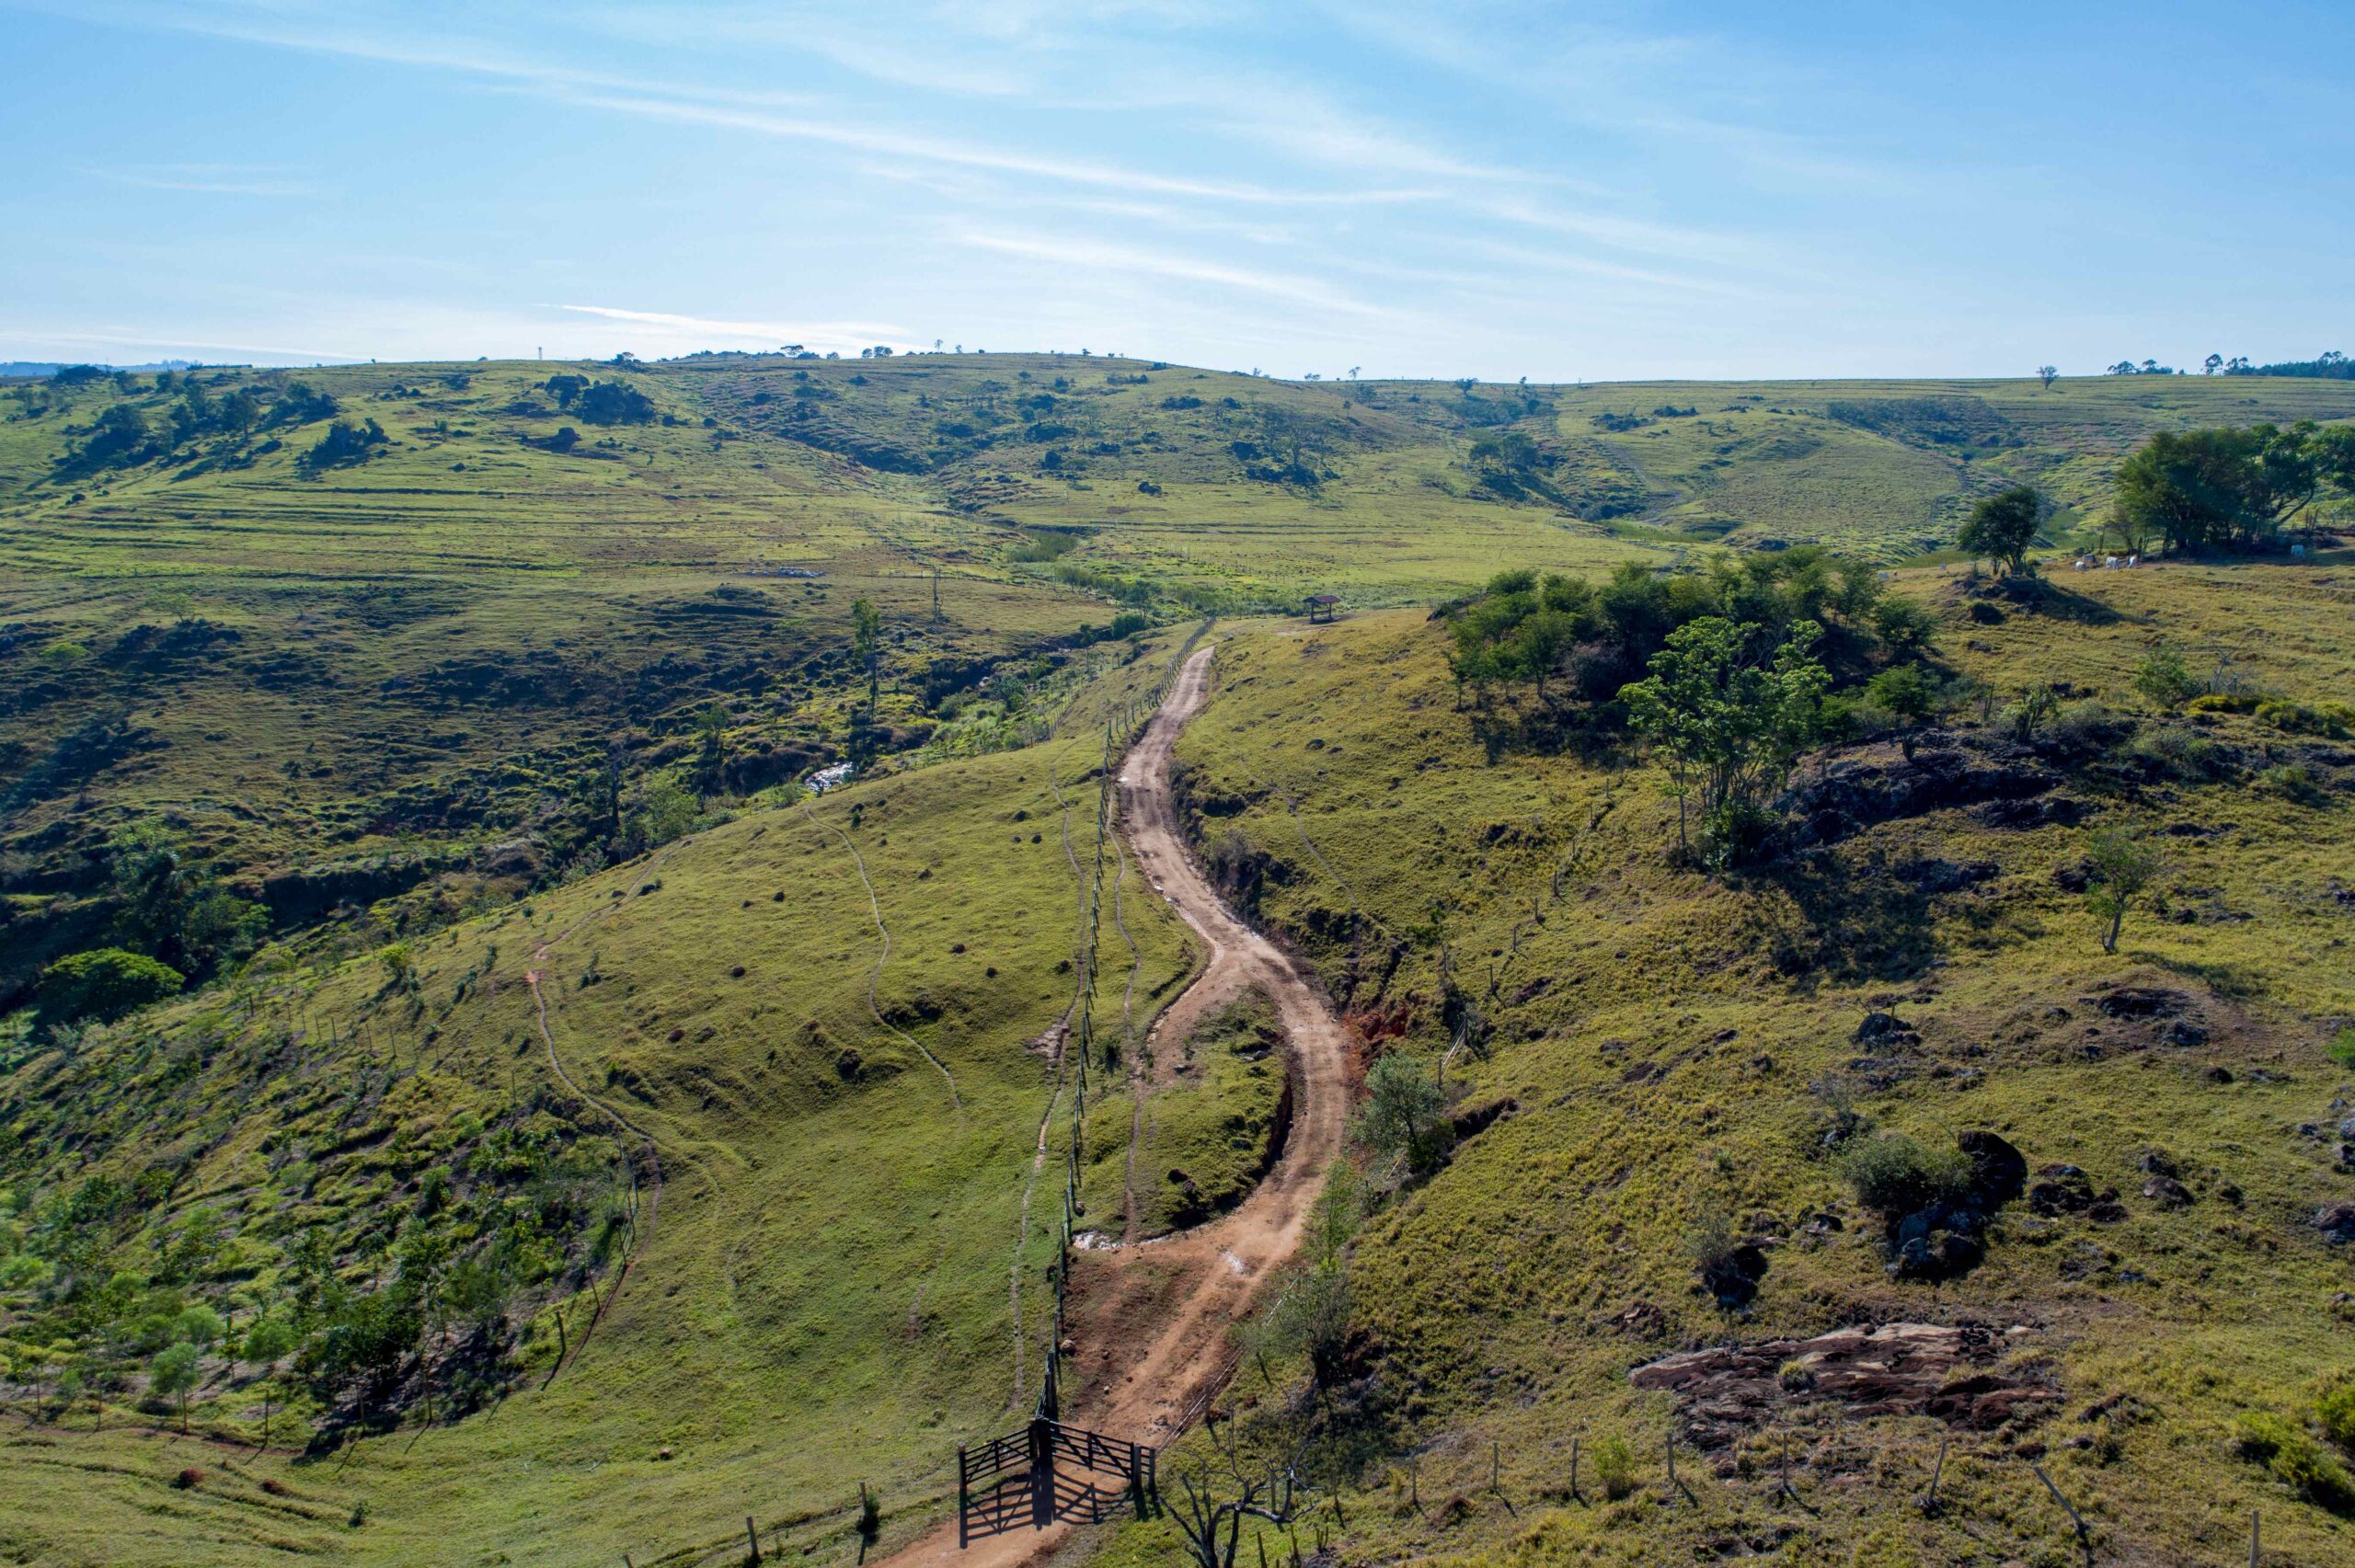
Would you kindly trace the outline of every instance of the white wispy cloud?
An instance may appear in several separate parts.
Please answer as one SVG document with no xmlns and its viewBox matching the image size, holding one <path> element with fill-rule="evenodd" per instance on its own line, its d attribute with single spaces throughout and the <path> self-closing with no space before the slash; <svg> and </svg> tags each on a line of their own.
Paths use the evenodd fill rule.
<svg viewBox="0 0 2355 1568">
<path fill-rule="evenodd" d="M 284 5 L 247 5 L 202 9 L 152 4 L 100 6 L 98 13 L 117 20 L 282 48 L 451 72 L 534 92 L 572 105 L 676 123 L 702 124 L 852 150 L 1065 182 L 1196 199 L 1259 203 L 1381 203 L 1427 199 L 1430 189 L 1292 189 L 1260 183 L 1139 169 L 1092 158 L 1034 153 L 879 125 L 870 112 L 826 115 L 824 106 L 804 93 L 729 90 L 703 83 L 591 70 L 512 50 L 481 36 L 376 23 L 290 1 Z"/>
<path fill-rule="evenodd" d="M 689 315 L 586 304 L 560 303 L 547 307 L 606 320 L 714 339 L 776 344 L 799 343 L 813 349 L 839 349 L 887 343 L 901 349 L 910 346 L 906 328 L 888 323 L 848 321 L 788 323 L 770 320 L 742 320 L 703 317 Z"/>
<path fill-rule="evenodd" d="M 109 330 L 61 329 L 44 326 L 20 327 L 0 324 L 0 345 L 6 345 L 10 358 L 65 358 L 89 349 L 124 347 L 139 349 L 143 355 L 169 355 L 179 351 L 262 356 L 272 359 L 338 361 L 366 358 L 348 350 L 234 341 L 187 338 L 173 336 L 168 330 L 145 332 L 120 327 Z"/>
<path fill-rule="evenodd" d="M 1103 162 L 999 149 L 917 133 L 878 129 L 864 122 L 791 116 L 678 98 L 606 92 L 567 92 L 566 99 L 577 105 L 665 120 L 731 128 L 772 137 L 821 143 L 867 154 L 889 155 L 1103 188 L 1235 202 L 1338 204 L 1391 203 L 1429 199 L 1427 190 L 1386 189 L 1322 191 L 1285 189 L 1255 183 L 1154 173 Z"/>
<path fill-rule="evenodd" d="M 976 248 L 1042 261 L 1086 272 L 1164 277 L 1212 284 L 1282 300 L 1321 310 L 1373 317 L 1395 315 L 1388 307 L 1369 303 L 1317 278 L 1260 270 L 1189 256 L 1099 241 L 1084 236 L 1026 235 L 963 228 L 951 235 L 959 243 Z"/>
</svg>

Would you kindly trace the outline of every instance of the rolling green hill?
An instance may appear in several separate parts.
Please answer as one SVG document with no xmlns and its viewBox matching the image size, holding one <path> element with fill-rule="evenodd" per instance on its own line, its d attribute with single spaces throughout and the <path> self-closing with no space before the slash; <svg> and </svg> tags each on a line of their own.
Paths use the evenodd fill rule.
<svg viewBox="0 0 2355 1568">
<path fill-rule="evenodd" d="M 2352 1196 L 2342 1159 L 2351 754 L 2326 714 L 2355 684 L 2346 558 L 2094 573 L 2020 599 L 1919 563 L 1891 585 L 1930 609 L 1946 704 L 1913 761 L 1865 727 L 1809 760 L 1810 843 L 1718 880 L 1671 864 L 1676 812 L 1623 730 L 1559 723 L 1568 694 L 1463 688 L 1430 611 L 1513 567 L 1595 578 L 1815 543 L 1891 567 L 1942 549 L 1973 498 L 2026 478 L 2091 526 L 2120 458 L 2154 429 L 2355 414 L 2346 384 L 2265 378 L 1555 387 L 1268 381 L 1142 362 L 997 355 L 831 362 L 712 355 L 653 365 L 463 364 L 201 374 L 201 404 L 146 378 L 0 391 L 0 1543 L 37 1562 L 734 1561 L 746 1515 L 789 1552 L 849 1559 L 865 1482 L 887 1547 L 916 1536 L 951 1499 L 956 1442 L 1008 1425 L 1036 1390 L 1073 1016 L 1082 984 L 1117 1078 L 1091 1104 L 1079 1188 L 1090 1223 L 1140 1242 L 1232 1205 L 1281 1139 L 1281 1039 L 1251 997 L 1169 1039 L 1153 1026 L 1203 955 L 1112 838 L 1095 974 L 1083 959 L 1102 762 L 1212 613 L 1218 693 L 1178 747 L 1199 842 L 1216 878 L 1316 970 L 1375 1058 L 1442 1066 L 1453 1158 L 1372 1194 L 1349 1256 L 1347 1378 L 1312 1395 L 1280 1309 L 1223 1404 L 1247 1445 L 1305 1443 L 1339 1561 L 1631 1562 L 1773 1552 L 1801 1562 L 2062 1562 L 2067 1525 L 2026 1467 L 2040 1462 L 2120 1561 L 2222 1562 L 2256 1507 L 2282 1562 L 2345 1553 L 2315 1403 L 2344 1356 L 2346 1252 L 2315 1218 Z M 1793 1376 L 1763 1421 L 1631 1386 L 1630 1371 L 1682 1349 L 1896 1322 L 1995 1336 L 1945 1379 L 2021 1413 L 1958 1425 L 1916 1402 L 1874 1414 Z M 1998 1133 L 2058 1195 L 2002 1208 L 1977 1266 L 1939 1282 L 1895 1277 L 1837 1146 L 1875 1130 Z M 108 1023 L 36 1034 L 23 1007 L 44 964 L 143 931 L 213 919 L 188 994 Z M 2126 821 L 2165 846 L 2159 887 L 2105 956 L 2081 897 L 2091 830 Z M 1633 1443 L 1643 1490 L 1601 1506 L 1561 1491 L 1569 1444 Z M 2001 708 L 2039 681 L 2062 687 L 2068 742 L 2012 743 Z M 2135 684 L 2163 646 L 2233 698 L 2177 712 Z M 1740 1303 L 1704 1289 L 1694 1265 L 1751 1247 L 1764 1265 Z M 258 1316 L 306 1325 L 279 1374 L 235 1351 Z M 1081 1540 L 1119 1559 L 1167 1560 L 1167 1520 Z M 200 1341 L 184 1436 L 155 1358 Z M 1950 1505 L 1931 1533 L 1912 1501 L 1945 1437 Z M 1694 1495 L 1664 1503 L 1656 1458 L 1675 1429 Z M 1314 590 L 1340 596 L 1341 624 L 1307 629 L 1291 612 Z M 881 612 L 872 685 L 855 637 L 860 601 Z M 816 770 L 856 756 L 858 781 L 809 796 Z"/>
<path fill-rule="evenodd" d="M 1219 834 L 1238 833 L 1268 862 L 1261 907 L 1369 1024 L 1440 1056 L 1451 994 L 1480 1022 L 1449 1072 L 1460 1107 L 1507 1107 L 1441 1171 L 1373 1214 L 1354 1250 L 1359 1341 L 1313 1445 L 1378 1455 L 1350 1475 L 1346 1560 L 1636 1563 L 1761 1552 L 1800 1562 L 2074 1562 L 2068 1521 L 2028 1467 L 2039 1461 L 2091 1525 L 2099 1561 L 2185 1563 L 2245 1555 L 2251 1510 L 2262 1512 L 2269 1562 L 2337 1562 L 2355 1547 L 2344 1497 L 2246 1456 L 2250 1415 L 2307 1430 L 2319 1392 L 2349 1377 L 2347 1238 L 2316 1221 L 2355 1194 L 2338 1128 L 2355 1083 L 2353 750 L 2227 713 L 2165 719 L 2133 693 L 2132 676 L 2155 638 L 2235 662 L 2254 688 L 2312 703 L 2349 690 L 2349 575 L 2330 568 L 2188 567 L 2092 575 L 2089 610 L 1974 625 L 1951 578 L 1906 573 L 1943 611 L 1955 665 L 2007 694 L 2053 675 L 2140 718 L 2039 780 L 2068 809 L 2005 813 L 1998 777 L 1890 796 L 1830 844 L 1718 884 L 1668 866 L 1675 807 L 1621 759 L 1486 753 L 1430 627 L 1404 614 L 1229 644 L 1218 698 L 1183 743 Z M 1847 1323 L 1983 1326 L 2000 1353 L 1931 1377 L 1930 1387 L 2033 1391 L 2018 1419 L 1938 1419 L 1918 1403 L 1868 1417 L 1860 1395 L 1792 1375 L 1735 1417 L 1706 1384 L 1682 1396 L 1631 1388 L 1630 1369 L 1705 1345 L 1804 1340 Z M 1898 1278 L 1831 1145 L 1877 1126 L 1946 1149 L 1966 1129 L 1992 1129 L 2022 1152 L 2036 1190 L 1993 1219 L 1983 1265 L 1945 1282 Z M 2139 822 L 2168 846 L 2161 886 L 2109 956 L 2073 886 L 2092 829 Z M 1243 1448 L 1286 1453 L 1302 1400 L 1246 1372 L 1234 1397 Z M 1754 1297 L 1729 1310 L 1701 1287 L 1694 1260 L 1728 1234 L 1763 1253 Z M 1609 1441 L 1631 1445 L 1638 1490 L 1607 1502 L 1591 1465 Z M 1942 743 L 1964 757 L 2002 756 L 2001 728 L 1960 715 Z M 1885 742 L 1837 754 L 1867 780 L 1911 773 Z M 1132 1527 L 1110 1561 L 1166 1561 L 1166 1528 Z M 1914 1506 L 1945 1440 L 1947 1509 L 1933 1524 Z M 1664 1491 L 1663 1441 L 1674 1431 L 1691 1498 Z M 1582 1502 L 1568 1494 L 1572 1439 L 1589 1457 Z M 1291 1538 L 1341 1533 L 1324 1504 Z M 2263 769 L 2305 768 L 2317 786 L 2269 784 Z M 1386 975 L 1365 961 L 1396 937 L 1406 952 Z"/>
</svg>

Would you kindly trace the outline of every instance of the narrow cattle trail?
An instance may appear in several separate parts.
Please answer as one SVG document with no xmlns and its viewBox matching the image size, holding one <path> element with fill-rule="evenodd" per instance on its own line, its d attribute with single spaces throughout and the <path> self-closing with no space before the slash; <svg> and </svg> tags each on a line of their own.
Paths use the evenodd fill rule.
<svg viewBox="0 0 2355 1568">
<path fill-rule="evenodd" d="M 609 1288 L 597 1299 L 590 1322 L 568 1355 L 561 1357 L 540 1387 L 546 1388 L 564 1368 L 576 1362 L 622 1288 L 655 1228 L 664 1185 L 658 1142 L 654 1136 L 573 1080 L 560 1059 L 550 1025 L 546 998 L 542 989 L 543 968 L 549 963 L 552 949 L 591 924 L 611 916 L 619 906 L 609 903 L 582 917 L 570 926 L 536 945 L 532 967 L 523 976 L 534 1001 L 538 1028 L 553 1074 L 576 1097 L 643 1142 L 650 1179 L 641 1216 L 638 1213 L 637 1171 L 632 1165 L 633 1206 L 630 1249 Z M 661 869 L 677 846 L 666 848 L 648 864 L 637 883 L 640 888 Z"/>
<path fill-rule="evenodd" d="M 870 914 L 879 938 L 879 951 L 867 980 L 867 1000 L 868 1010 L 879 1027 L 921 1053 L 943 1076 L 961 1134 L 964 1125 L 963 1104 L 953 1074 L 938 1058 L 918 1039 L 890 1022 L 880 1012 L 876 989 L 891 952 L 891 935 L 882 917 L 877 892 L 856 845 L 845 830 L 819 818 L 806 797 L 801 804 L 811 823 L 836 835 L 849 853 L 870 904 Z"/>
<path fill-rule="evenodd" d="M 1190 1027 L 1216 1000 L 1256 986 L 1272 1001 L 1290 1059 L 1294 1116 L 1275 1167 L 1235 1210 L 1206 1227 L 1161 1241 L 1077 1254 L 1067 1319 L 1075 1349 L 1066 1359 L 1065 1419 L 1114 1436 L 1160 1446 L 1176 1437 L 1230 1368 L 1224 1330 L 1251 1310 L 1267 1281 L 1296 1251 L 1325 1169 L 1341 1150 L 1353 1059 L 1348 1033 L 1308 969 L 1239 921 L 1222 903 L 1189 855 L 1169 780 L 1174 742 L 1209 695 L 1212 647 L 1189 657 L 1142 740 L 1130 752 L 1119 779 L 1122 831 L 1143 874 L 1208 945 L 1208 962 L 1164 1021 L 1175 1031 Z M 1015 1568 L 1045 1556 L 1068 1538 L 1070 1527 L 1014 1530 L 959 1551 L 953 1519 L 884 1561 L 892 1568 Z"/>
</svg>

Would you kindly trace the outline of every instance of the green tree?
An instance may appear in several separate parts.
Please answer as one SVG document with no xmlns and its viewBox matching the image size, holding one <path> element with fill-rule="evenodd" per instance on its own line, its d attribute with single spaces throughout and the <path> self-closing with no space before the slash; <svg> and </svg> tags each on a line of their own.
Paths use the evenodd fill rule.
<svg viewBox="0 0 2355 1568">
<path fill-rule="evenodd" d="M 672 841 L 691 830 L 702 813 L 696 796 L 665 777 L 649 779 L 638 793 L 637 801 L 626 822 L 625 836 L 635 841 L 638 849 L 651 848 Z"/>
<path fill-rule="evenodd" d="M 209 1348 L 222 1338 L 225 1331 L 222 1317 L 209 1306 L 195 1304 L 185 1308 L 173 1319 L 171 1332 L 175 1340 L 193 1344 L 201 1349 Z"/>
<path fill-rule="evenodd" d="M 79 453 L 83 462 L 89 465 L 116 464 L 135 462 L 144 452 L 153 435 L 144 418 L 130 405 L 117 403 L 99 415 Z"/>
<path fill-rule="evenodd" d="M 2164 710 L 2174 711 L 2200 692 L 2200 686 L 2177 649 L 2164 642 L 2151 651 L 2139 665 L 2133 681 L 2135 690 Z"/>
<path fill-rule="evenodd" d="M 2221 428 L 2157 432 L 2122 464 L 2115 479 L 2120 524 L 2159 536 L 2171 550 L 2251 548 L 2266 544 L 2312 503 L 2326 482 L 2346 486 L 2355 475 L 2355 439 L 2303 420 L 2285 429 L 2267 423 L 2243 429 Z"/>
<path fill-rule="evenodd" d="M 696 751 L 693 768 L 693 783 L 699 795 L 708 795 L 718 791 L 724 781 L 726 760 L 726 713 L 717 703 L 698 715 L 695 727 Z"/>
<path fill-rule="evenodd" d="M 2105 954 L 2115 954 L 2126 912 L 2165 870 L 2162 853 L 2132 827 L 2112 827 L 2094 833 L 2087 854 L 2087 906 L 2102 922 L 2101 946 Z"/>
<path fill-rule="evenodd" d="M 1830 675 L 1809 652 L 1821 628 L 1805 621 L 1763 662 L 1752 651 L 1763 640 L 1759 628 L 1711 615 L 1689 623 L 1669 635 L 1665 647 L 1649 660 L 1649 676 L 1621 689 L 1635 727 L 1650 742 L 1679 803 L 1679 854 L 1688 852 L 1686 797 L 1697 791 L 1712 870 L 1731 864 L 1754 842 L 1763 826 L 1764 802 L 1786 780 L 1796 761 L 1821 736 L 1822 698 Z"/>
<path fill-rule="evenodd" d="M 271 1400 L 280 1364 L 295 1348 L 296 1337 L 291 1324 L 277 1317 L 264 1316 L 256 1319 L 247 1333 L 242 1349 L 242 1359 L 259 1368 L 265 1383 L 261 1446 L 266 1449 L 269 1444 L 271 1415 Z"/>
<path fill-rule="evenodd" d="M 45 1025 L 53 1026 L 86 1018 L 109 1022 L 138 1008 L 178 993 L 185 980 L 178 971 L 153 958 L 117 947 L 107 947 L 71 955 L 49 966 L 42 973 L 37 994 Z"/>
<path fill-rule="evenodd" d="M 1876 674 L 1865 688 L 1867 702 L 1895 726 L 1903 756 L 1910 763 L 1914 758 L 1920 729 L 1938 711 L 1937 689 L 1917 663 L 1889 668 Z"/>
<path fill-rule="evenodd" d="M 2045 498 L 2029 485 L 2015 486 L 1979 501 L 1959 532 L 1958 545 L 1974 557 L 1987 556 L 2007 573 L 2023 570 L 2027 555 L 2051 510 Z"/>
<path fill-rule="evenodd" d="M 359 425 L 338 418 L 304 457 L 304 466 L 316 471 L 358 463 L 368 457 L 374 448 L 388 444 L 390 440 L 377 420 L 371 417 Z"/>
<path fill-rule="evenodd" d="M 879 608 L 870 601 L 859 597 L 852 604 L 853 624 L 852 647 L 855 659 L 867 672 L 868 687 L 866 723 L 872 729 L 879 702 L 879 668 L 882 641 L 882 620 Z"/>
<path fill-rule="evenodd" d="M 386 990 L 406 991 L 415 989 L 417 966 L 414 949 L 407 942 L 396 942 L 380 950 L 377 956 L 379 965 L 385 976 Z"/>
<path fill-rule="evenodd" d="M 1545 609 L 1528 616 L 1518 628 L 1514 638 L 1513 659 L 1534 682 L 1536 696 L 1542 701 L 1545 698 L 1545 680 L 1577 641 L 1578 624 L 1571 614 L 1559 610 Z"/>
<path fill-rule="evenodd" d="M 184 1435 L 188 1429 L 187 1396 L 198 1384 L 201 1352 L 196 1345 L 184 1341 L 172 1345 L 157 1355 L 151 1366 L 150 1389 L 157 1396 L 177 1400 Z"/>
<path fill-rule="evenodd" d="M 1930 651 L 1937 628 L 1936 618 L 1925 606 L 1910 598 L 1895 595 L 1883 596 L 1873 607 L 1874 630 L 1885 647 L 1897 657 L 1911 658 L 1921 657 Z"/>
<path fill-rule="evenodd" d="M 655 405 L 644 393 L 626 383 L 598 381 L 579 394 L 579 416 L 591 424 L 606 425 L 651 422 L 656 415 Z"/>
<path fill-rule="evenodd" d="M 1388 1162 L 1394 1170 L 1419 1176 L 1436 1168 L 1445 1157 L 1454 1139 L 1444 1116 L 1444 1097 L 1435 1076 L 1407 1055 L 1393 1052 L 1379 1059 L 1366 1075 L 1366 1097 L 1356 1120 L 1355 1136 L 1364 1147 Z"/>
</svg>

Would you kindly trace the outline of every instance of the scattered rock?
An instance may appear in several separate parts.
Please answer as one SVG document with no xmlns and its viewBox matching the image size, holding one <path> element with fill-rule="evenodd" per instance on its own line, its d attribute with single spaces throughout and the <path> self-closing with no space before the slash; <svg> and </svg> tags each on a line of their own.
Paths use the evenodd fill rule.
<svg viewBox="0 0 2355 1568">
<path fill-rule="evenodd" d="M 2169 1023 L 2160 1036 L 2163 1044 L 2181 1047 L 2193 1047 L 2206 1044 L 2209 1037 L 2207 1030 L 2198 1024 L 2183 1020 L 2177 1020 Z"/>
<path fill-rule="evenodd" d="M 1605 1325 L 1635 1337 L 1648 1338 L 1658 1337 L 1666 1328 L 1666 1316 L 1661 1309 L 1647 1301 L 1637 1300 L 1605 1321 Z"/>
<path fill-rule="evenodd" d="M 2355 1245 L 2355 1201 L 2341 1201 L 2325 1207 L 2318 1211 L 2313 1222 L 2326 1242 L 2333 1245 Z"/>
<path fill-rule="evenodd" d="M 1984 1259 L 1984 1245 L 1974 1236 L 1960 1230 L 1947 1230 L 1912 1237 L 1898 1246 L 1884 1269 L 1892 1278 L 1947 1279 L 1969 1271 Z"/>
<path fill-rule="evenodd" d="M 1910 1024 L 1887 1012 L 1875 1011 L 1867 1013 L 1852 1037 L 1856 1044 L 1878 1047 L 1896 1043 L 1918 1040 L 1918 1031 Z"/>
<path fill-rule="evenodd" d="M 1972 1164 L 1972 1195 L 1982 1207 L 1996 1207 L 2018 1198 L 2025 1190 L 2028 1166 L 2020 1151 L 1999 1135 L 1987 1130 L 1966 1130 L 1958 1136 L 1958 1145 Z"/>
<path fill-rule="evenodd" d="M 2186 1207 L 2194 1203 L 2194 1195 L 2178 1181 L 2165 1175 L 2155 1175 L 2142 1186 L 2142 1196 L 2160 1204 L 2162 1207 L 2172 1209 Z"/>
<path fill-rule="evenodd" d="M 2076 1166 L 2062 1163 L 2044 1166 L 2037 1173 L 2042 1178 L 2026 1194 L 2031 1208 L 2039 1215 L 2053 1217 L 2068 1214 L 2085 1214 L 2104 1202 L 2115 1206 L 2116 1190 L 2095 1191 L 2088 1176 Z"/>
<path fill-rule="evenodd" d="M 1780 1338 L 1675 1354 L 1633 1369 L 1629 1381 L 1637 1390 L 1671 1391 L 1677 1398 L 1686 1434 L 1699 1448 L 1721 1448 L 1750 1430 L 1764 1425 L 1794 1402 L 1837 1402 L 1853 1419 L 1887 1414 L 1924 1414 L 1978 1431 L 2039 1418 L 2058 1403 L 2059 1392 L 2048 1385 L 1993 1369 L 2005 1341 L 1989 1328 L 1901 1322 L 1876 1327 L 1851 1326 L 1807 1339 Z"/>
<path fill-rule="evenodd" d="M 1736 1309 L 1746 1305 L 1755 1295 L 1759 1284 L 1769 1267 L 1764 1251 L 1754 1242 L 1745 1242 L 1703 1259 L 1700 1270 L 1701 1283 L 1723 1309 Z"/>
<path fill-rule="evenodd" d="M 2161 987 L 2117 986 L 2095 996 L 2084 999 L 2106 1016 L 2121 1020 L 2179 1016 L 2191 1007 L 2191 999 L 2181 991 Z"/>
<path fill-rule="evenodd" d="M 1790 791 L 1783 803 L 1801 821 L 1795 834 L 1799 848 L 1835 842 L 1877 823 L 1987 802 L 2022 802 L 2053 790 L 2061 775 L 2033 761 L 1982 760 L 1956 750 L 1924 750 L 1909 762 L 1894 757 L 1851 757 L 1833 761 Z"/>
<path fill-rule="evenodd" d="M 2083 819 L 2087 810 L 2085 803 L 2069 795 L 2053 795 L 2033 799 L 1996 799 L 1976 807 L 1971 814 L 1981 825 L 2000 830 L 2026 830 L 2050 826 L 2074 826 Z"/>
</svg>

